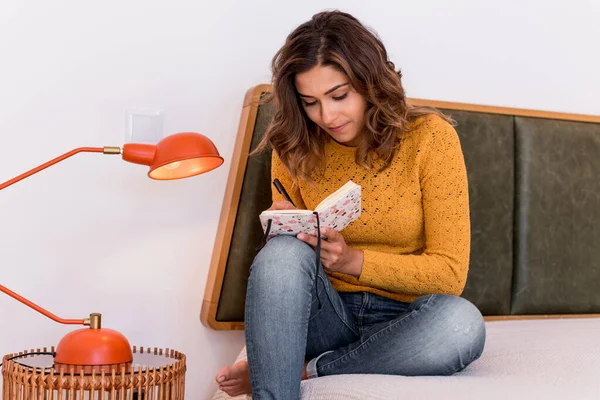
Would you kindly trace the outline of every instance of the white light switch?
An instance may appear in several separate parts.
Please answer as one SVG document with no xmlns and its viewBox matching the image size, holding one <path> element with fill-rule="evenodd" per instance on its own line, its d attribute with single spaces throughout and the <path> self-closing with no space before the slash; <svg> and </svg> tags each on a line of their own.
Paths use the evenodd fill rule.
<svg viewBox="0 0 600 400">
<path fill-rule="evenodd" d="M 163 111 L 151 110 L 128 110 L 127 115 L 127 133 L 126 142 L 155 144 L 163 138 Z"/>
</svg>

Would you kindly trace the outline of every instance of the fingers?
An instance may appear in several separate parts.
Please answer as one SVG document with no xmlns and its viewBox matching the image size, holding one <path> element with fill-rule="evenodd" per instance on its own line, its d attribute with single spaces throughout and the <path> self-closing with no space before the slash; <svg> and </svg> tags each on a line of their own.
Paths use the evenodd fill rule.
<svg viewBox="0 0 600 400">
<path fill-rule="evenodd" d="M 308 244 L 314 248 L 316 248 L 318 241 L 316 235 L 311 235 L 304 233 L 299 233 L 296 237 L 300 240 Z M 321 228 L 321 247 L 323 250 L 327 248 L 328 244 L 329 238 L 326 234 L 326 228 Z M 332 232 L 334 230 L 329 230 Z"/>
<path fill-rule="evenodd" d="M 335 256 L 336 253 L 340 251 L 340 247 L 339 243 L 331 242 L 329 238 L 324 235 L 326 231 L 324 230 L 327 228 L 321 228 L 321 261 L 325 264 L 332 255 L 331 252 Z M 316 249 L 318 244 L 318 240 L 317 236 L 311 235 L 304 233 L 299 233 L 297 236 L 298 239 L 306 243 L 315 249 Z M 330 234 L 335 231 L 330 229 Z"/>
<path fill-rule="evenodd" d="M 306 243 L 316 250 L 317 246 L 317 236 L 310 235 L 303 233 L 299 233 L 297 236 L 298 239 Z M 330 264 L 328 260 L 328 253 L 324 245 L 328 242 L 321 240 L 321 248 L 320 259 L 322 264 L 324 268 L 328 268 Z"/>
<path fill-rule="evenodd" d="M 285 200 L 277 200 L 272 203 L 271 207 L 268 208 L 268 210 L 292 210 L 297 208 L 289 202 Z"/>
<path fill-rule="evenodd" d="M 324 248 L 328 246 L 328 243 L 330 244 L 335 242 L 344 241 L 343 236 L 338 232 L 330 228 L 322 227 L 320 231 L 321 235 L 321 246 Z M 310 235 L 303 233 L 298 233 L 297 238 L 314 247 L 318 246 L 317 245 L 317 239 L 316 235 Z M 324 240 L 328 242 L 327 243 L 324 243 Z"/>
<path fill-rule="evenodd" d="M 338 232 L 331 228 L 325 227 L 321 227 L 321 232 L 322 236 L 326 237 L 326 240 L 330 243 L 341 241 L 345 242 L 342 235 Z"/>
<path fill-rule="evenodd" d="M 317 237 L 312 235 L 310 235 L 303 233 L 299 233 L 297 236 L 298 239 L 308 244 L 313 247 L 313 248 L 317 246 Z"/>
</svg>

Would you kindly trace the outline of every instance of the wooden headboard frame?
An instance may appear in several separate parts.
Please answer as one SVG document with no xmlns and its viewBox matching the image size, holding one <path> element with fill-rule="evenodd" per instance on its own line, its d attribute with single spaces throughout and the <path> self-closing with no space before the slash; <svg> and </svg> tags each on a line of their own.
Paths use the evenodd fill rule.
<svg viewBox="0 0 600 400">
<path fill-rule="evenodd" d="M 236 215 L 253 132 L 257 116 L 259 100 L 264 93 L 270 92 L 272 86 L 268 84 L 261 84 L 248 90 L 245 96 L 236 140 L 231 162 L 230 170 L 218 227 L 201 312 L 201 321 L 205 326 L 218 330 L 244 330 L 244 322 L 221 322 L 216 320 L 217 310 L 220 298 L 225 269 Z M 416 105 L 432 106 L 436 108 L 529 117 L 600 123 L 600 116 L 551 112 L 523 109 L 511 108 L 419 99 L 408 99 L 409 103 Z M 489 316 L 485 317 L 486 321 L 509 319 L 571 318 L 600 317 L 600 314 L 569 314 L 567 315 L 531 315 Z"/>
</svg>

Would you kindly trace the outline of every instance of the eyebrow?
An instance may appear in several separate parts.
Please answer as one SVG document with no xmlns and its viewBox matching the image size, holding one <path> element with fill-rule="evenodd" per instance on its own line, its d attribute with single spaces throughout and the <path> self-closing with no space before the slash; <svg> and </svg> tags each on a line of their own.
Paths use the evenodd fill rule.
<svg viewBox="0 0 600 400">
<path fill-rule="evenodd" d="M 349 82 L 345 82 L 347 83 L 340 84 L 335 86 L 323 94 L 326 95 L 327 95 L 344 86 L 349 85 Z M 299 93 L 298 93 L 299 97 L 315 97 L 313 96 L 306 95 Z"/>
</svg>

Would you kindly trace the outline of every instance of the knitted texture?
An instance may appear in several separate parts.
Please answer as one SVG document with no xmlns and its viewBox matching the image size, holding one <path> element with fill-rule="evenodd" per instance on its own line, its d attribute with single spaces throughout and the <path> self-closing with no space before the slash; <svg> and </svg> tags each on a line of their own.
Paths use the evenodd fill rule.
<svg viewBox="0 0 600 400">
<path fill-rule="evenodd" d="M 341 232 L 347 244 L 364 252 L 364 261 L 360 277 L 335 272 L 327 273 L 336 291 L 345 292 L 366 291 L 404 302 L 410 302 L 424 294 L 442 293 L 460 295 L 465 286 L 468 269 L 470 246 L 470 226 L 467 178 L 463 155 L 457 133 L 451 125 L 438 116 L 430 115 L 416 119 L 408 132 L 401 135 L 400 147 L 389 167 L 380 172 L 375 168 L 369 170 L 355 164 L 355 148 L 344 146 L 330 139 L 326 147 L 325 169 L 316 174 L 314 182 L 298 181 L 296 185 L 274 151 L 272 162 L 272 177 L 280 179 L 298 208 L 314 209 L 320 201 L 350 180 L 362 187 L 362 216 Z M 283 200 L 278 191 L 273 191 L 273 200 Z"/>
</svg>

